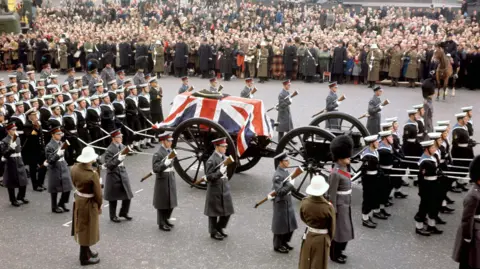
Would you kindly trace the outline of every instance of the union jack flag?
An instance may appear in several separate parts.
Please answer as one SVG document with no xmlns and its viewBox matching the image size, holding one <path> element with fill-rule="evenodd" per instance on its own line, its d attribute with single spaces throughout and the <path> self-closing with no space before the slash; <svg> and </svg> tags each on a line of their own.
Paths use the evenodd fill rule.
<svg viewBox="0 0 480 269">
<path fill-rule="evenodd" d="M 205 98 L 193 97 L 190 92 L 186 92 L 176 96 L 169 114 L 162 123 L 159 124 L 160 127 L 175 127 L 184 121 L 193 118 L 206 118 L 218 123 L 230 134 L 237 134 L 237 153 L 239 157 L 247 150 L 249 143 L 254 136 L 264 136 L 273 137 L 273 122 L 267 115 L 262 100 L 241 98 L 232 96 L 226 97 L 220 100 Z"/>
</svg>

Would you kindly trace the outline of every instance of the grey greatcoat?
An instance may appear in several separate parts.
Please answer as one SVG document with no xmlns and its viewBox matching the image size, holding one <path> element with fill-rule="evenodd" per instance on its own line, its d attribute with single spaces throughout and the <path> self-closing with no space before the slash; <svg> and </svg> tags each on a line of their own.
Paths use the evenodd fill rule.
<svg viewBox="0 0 480 269">
<path fill-rule="evenodd" d="M 206 165 L 207 189 L 205 207 L 204 214 L 210 217 L 229 216 L 234 213 L 233 203 L 230 191 L 230 185 L 226 176 L 221 173 L 219 169 L 216 169 L 217 166 L 222 163 L 225 158 L 226 157 L 215 151 L 208 159 Z"/>
<path fill-rule="evenodd" d="M 336 111 L 338 110 L 339 103 L 337 102 L 338 98 L 336 92 L 330 91 L 329 94 L 326 99 L 326 110 L 327 112 Z M 326 121 L 326 128 L 333 129 L 333 128 L 338 129 L 340 129 L 339 122 L 340 124 L 340 120 L 338 119 L 331 119 Z"/>
<path fill-rule="evenodd" d="M 289 92 L 284 89 L 283 88 L 278 97 L 278 111 L 277 122 L 279 123 L 278 128 L 277 127 L 278 132 L 288 132 L 293 129 L 293 123 L 290 111 L 290 106 L 291 102 L 289 98 L 287 97 L 290 95 Z"/>
<path fill-rule="evenodd" d="M 126 146 L 113 143 L 111 143 L 107 149 L 105 153 L 105 162 L 107 169 L 106 179 L 105 180 L 104 199 L 108 201 L 127 200 L 132 199 L 133 195 L 130 184 L 128 175 L 125 167 L 121 161 L 119 161 L 117 153 L 122 150 Z"/>
<path fill-rule="evenodd" d="M 6 160 L 4 166 L 3 182 L 6 188 L 16 188 L 26 186 L 28 185 L 28 181 L 26 172 L 24 164 L 21 155 L 21 141 L 19 137 L 16 138 L 16 145 L 15 150 L 10 147 L 10 145 L 12 138 L 9 134 L 2 141 L 2 150 L 3 156 Z M 18 155 L 12 157 L 12 154 Z"/>
<path fill-rule="evenodd" d="M 379 97 L 375 95 L 374 95 L 370 101 L 369 100 L 368 108 L 368 112 L 369 116 L 368 118 L 366 127 L 369 132 L 371 135 L 378 134 L 379 131 L 380 133 L 381 113 L 381 101 Z"/>
<path fill-rule="evenodd" d="M 165 165 L 165 160 L 169 153 L 166 147 L 160 146 L 159 150 L 153 155 L 152 163 L 153 171 L 156 175 L 156 179 L 154 189 L 153 200 L 153 204 L 154 208 L 159 209 L 174 209 L 177 205 L 177 199 L 176 186 L 175 173 L 173 169 L 173 162 L 168 166 Z"/>
<path fill-rule="evenodd" d="M 336 213 L 336 230 L 333 238 L 336 242 L 343 243 L 354 239 L 354 233 L 351 210 L 351 202 L 352 194 L 338 194 L 338 192 L 346 192 L 352 190 L 351 185 L 350 175 L 347 171 L 347 167 L 342 167 L 337 164 L 335 164 L 332 172 L 329 177 L 329 184 L 330 186 L 328 190 L 327 195 Z"/>
<path fill-rule="evenodd" d="M 280 167 L 277 167 L 273 177 L 273 185 L 272 190 L 276 191 L 276 195 L 273 201 L 273 207 L 272 230 L 273 234 L 286 234 L 292 232 L 298 228 L 291 196 L 290 192 L 296 188 L 290 183 L 284 182 L 285 178 L 289 177 L 289 173 L 287 170 Z"/>
<path fill-rule="evenodd" d="M 251 98 L 251 94 L 250 93 L 252 89 L 251 89 L 246 86 L 245 86 L 243 90 L 241 92 L 240 97 L 245 98 Z"/>
<path fill-rule="evenodd" d="M 480 215 L 480 186 L 475 183 L 465 197 L 463 203 L 463 211 L 460 225 L 458 228 L 455 241 L 452 258 L 457 262 L 462 262 L 468 264 L 470 268 L 480 268 L 480 220 L 475 218 L 476 215 Z M 463 239 L 471 239 L 471 242 L 467 242 Z"/>
<path fill-rule="evenodd" d="M 73 189 L 71 177 L 70 170 L 63 156 L 59 156 L 57 153 L 60 146 L 60 142 L 58 142 L 54 139 L 51 139 L 47 145 L 45 149 L 46 160 L 48 163 L 46 177 L 48 181 L 47 189 L 49 193 L 53 193 L 68 192 Z"/>
</svg>

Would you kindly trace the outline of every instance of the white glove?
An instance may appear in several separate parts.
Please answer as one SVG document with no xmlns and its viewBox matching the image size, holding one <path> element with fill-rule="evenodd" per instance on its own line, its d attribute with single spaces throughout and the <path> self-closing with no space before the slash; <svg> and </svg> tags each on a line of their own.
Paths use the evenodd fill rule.
<svg viewBox="0 0 480 269">
<path fill-rule="evenodd" d="M 121 162 L 123 162 L 125 160 L 126 156 L 127 155 L 119 154 L 118 156 L 118 160 Z"/>
<path fill-rule="evenodd" d="M 64 149 L 60 149 L 57 151 L 57 155 L 59 156 L 63 156 L 64 154 L 65 149 L 64 151 Z"/>
<path fill-rule="evenodd" d="M 471 239 L 464 239 L 465 242 L 470 243 L 471 241 Z"/>
<path fill-rule="evenodd" d="M 293 185 L 295 185 L 295 179 L 291 179 L 290 181 L 289 179 L 289 183 Z"/>
<path fill-rule="evenodd" d="M 225 174 L 227 170 L 227 167 L 223 165 L 220 167 L 220 172 L 223 174 Z"/>
<path fill-rule="evenodd" d="M 383 108 L 383 106 L 381 104 L 379 108 L 380 108 L 381 111 Z"/>
<path fill-rule="evenodd" d="M 453 76 L 456 80 L 458 78 L 458 74 L 456 74 Z"/>
<path fill-rule="evenodd" d="M 171 160 L 167 158 L 164 162 L 164 163 L 166 166 L 170 166 L 171 162 Z"/>
<path fill-rule="evenodd" d="M 11 148 L 15 150 L 17 146 L 17 144 L 18 143 L 14 142 L 10 144 L 10 148 Z"/>
<path fill-rule="evenodd" d="M 253 94 L 251 94 L 250 93 L 249 98 L 253 98 Z"/>
<path fill-rule="evenodd" d="M 290 97 L 288 97 L 289 102 L 292 103 L 292 98 Z"/>
<path fill-rule="evenodd" d="M 336 104 L 339 105 L 343 102 L 341 101 L 336 101 Z"/>
<path fill-rule="evenodd" d="M 6 162 L 6 160 L 2 155 L 1 160 L 2 162 Z"/>
<path fill-rule="evenodd" d="M 267 196 L 268 200 L 272 200 L 276 197 L 270 195 L 269 193 Z"/>
</svg>

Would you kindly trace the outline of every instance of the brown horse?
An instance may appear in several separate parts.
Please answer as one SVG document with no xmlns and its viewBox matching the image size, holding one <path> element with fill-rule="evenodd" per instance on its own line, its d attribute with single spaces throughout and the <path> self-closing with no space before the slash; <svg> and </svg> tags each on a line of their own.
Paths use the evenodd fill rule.
<svg viewBox="0 0 480 269">
<path fill-rule="evenodd" d="M 434 56 L 437 60 L 438 61 L 438 65 L 436 70 L 437 94 L 437 101 L 439 100 L 440 96 L 440 89 L 443 83 L 443 99 L 444 101 L 447 94 L 448 81 L 451 76 L 453 73 L 452 66 L 446 56 L 442 48 L 437 48 L 437 49 Z"/>
</svg>

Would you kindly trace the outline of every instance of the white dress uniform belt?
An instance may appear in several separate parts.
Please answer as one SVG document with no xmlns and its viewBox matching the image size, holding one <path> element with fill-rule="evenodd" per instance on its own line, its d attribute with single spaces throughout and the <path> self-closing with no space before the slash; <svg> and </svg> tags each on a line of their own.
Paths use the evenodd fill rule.
<svg viewBox="0 0 480 269">
<path fill-rule="evenodd" d="M 50 133 L 50 131 L 48 130 L 43 129 L 41 130 L 45 133 Z"/>
<path fill-rule="evenodd" d="M 480 215 L 474 215 L 474 219 L 479 220 L 480 222 Z"/>
<path fill-rule="evenodd" d="M 173 168 L 171 167 L 170 167 L 166 169 L 165 168 L 164 172 L 174 172 Z"/>
<path fill-rule="evenodd" d="M 94 196 L 94 194 L 88 194 L 82 193 L 77 190 L 74 192 L 79 196 L 85 198 L 93 198 Z"/>
<path fill-rule="evenodd" d="M 308 232 L 319 234 L 328 234 L 328 229 L 318 229 L 310 227 L 307 227 Z"/>
<path fill-rule="evenodd" d="M 21 157 L 21 153 L 14 153 L 9 156 L 13 158 L 20 157 Z"/>
<path fill-rule="evenodd" d="M 380 165 L 380 168 L 385 169 L 392 169 L 393 167 L 393 165 L 384 166 Z"/>
<path fill-rule="evenodd" d="M 425 176 L 424 179 L 430 181 L 432 181 L 437 180 L 437 176 Z"/>
<path fill-rule="evenodd" d="M 366 174 L 369 175 L 377 175 L 378 171 L 376 170 L 372 170 L 374 171 L 366 171 Z"/>
<path fill-rule="evenodd" d="M 458 147 L 465 147 L 463 148 L 468 147 L 468 143 L 461 143 L 463 144 L 458 144 Z"/>
<path fill-rule="evenodd" d="M 414 139 L 407 139 L 407 142 L 415 142 L 418 140 Z"/>
<path fill-rule="evenodd" d="M 145 111 L 150 111 L 150 108 L 140 108 L 140 110 Z"/>
<path fill-rule="evenodd" d="M 337 195 L 350 195 L 352 193 L 352 189 L 345 191 L 337 191 Z"/>
<path fill-rule="evenodd" d="M 77 133 L 77 130 L 66 130 L 70 133 Z"/>
<path fill-rule="evenodd" d="M 423 133 L 421 134 L 417 134 L 417 137 L 423 137 L 424 134 Z"/>
<path fill-rule="evenodd" d="M 117 118 L 124 118 L 127 116 L 124 114 L 119 114 L 121 115 L 116 115 Z"/>
</svg>

